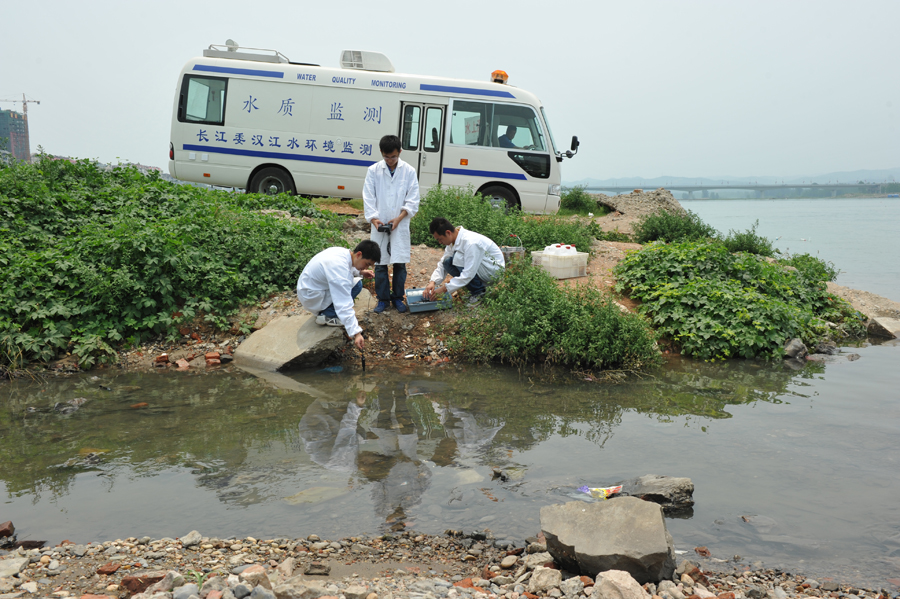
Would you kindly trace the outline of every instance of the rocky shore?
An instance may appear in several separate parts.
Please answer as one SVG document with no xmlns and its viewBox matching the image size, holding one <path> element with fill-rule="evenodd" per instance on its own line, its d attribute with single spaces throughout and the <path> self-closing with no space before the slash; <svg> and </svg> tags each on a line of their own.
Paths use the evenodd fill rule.
<svg viewBox="0 0 900 599">
<path fill-rule="evenodd" d="M 489 531 L 466 533 L 450 530 L 438 537 L 408 531 L 393 535 L 365 536 L 326 541 L 313 534 L 304 539 L 208 538 L 194 530 L 180 538 L 152 539 L 148 537 L 82 544 L 65 541 L 56 546 L 0 551 L 0 599 L 81 597 L 88 599 L 103 597 L 146 599 L 452 599 L 478 598 L 533 599 L 540 597 L 579 599 L 776 599 L 815 597 L 866 599 L 898 598 L 897 590 L 859 588 L 828 579 L 816 580 L 777 570 L 754 568 L 736 556 L 731 560 L 714 560 L 703 547 L 696 548 L 697 557 L 681 561 L 671 579 L 640 585 L 627 573 L 616 570 L 600 573 L 595 579 L 559 570 L 541 537 L 529 539 L 527 546 L 514 547 L 507 541 L 495 541 Z"/>
</svg>

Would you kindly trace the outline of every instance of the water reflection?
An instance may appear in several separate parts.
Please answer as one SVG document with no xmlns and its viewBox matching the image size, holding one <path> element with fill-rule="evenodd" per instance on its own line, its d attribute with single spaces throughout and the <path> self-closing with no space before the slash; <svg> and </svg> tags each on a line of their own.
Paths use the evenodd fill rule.
<svg viewBox="0 0 900 599">
<path fill-rule="evenodd" d="M 485 452 L 504 425 L 503 421 L 482 425 L 472 412 L 452 406 L 450 386 L 442 382 L 423 380 L 403 381 L 386 378 L 371 382 L 358 378 L 348 389 L 349 400 L 331 401 L 319 399 L 310 404 L 299 423 L 299 434 L 306 452 L 314 463 L 330 471 L 356 472 L 371 487 L 371 499 L 375 514 L 387 525 L 395 529 L 403 528 L 428 488 L 432 477 L 432 469 L 462 465 L 469 467 L 481 465 Z"/>
<path fill-rule="evenodd" d="M 895 475 L 900 414 L 895 399 L 899 371 L 878 354 L 894 348 L 869 348 L 856 363 L 811 364 L 798 373 L 776 364 L 742 362 L 717 365 L 676 359 L 650 376 L 617 385 L 550 384 L 509 369 L 461 367 L 398 374 L 304 373 L 259 377 L 224 369 L 210 374 L 102 373 L 71 378 L 0 385 L 0 492 L 5 498 L 4 512 L 21 530 L 33 526 L 34 538 L 100 540 L 136 534 L 176 536 L 194 528 L 211 535 L 304 535 L 312 532 L 332 538 L 409 526 L 424 532 L 486 528 L 518 540 L 537 533 L 540 506 L 571 499 L 580 485 L 602 486 L 649 473 L 692 477 L 697 488 L 694 519 L 669 522 L 677 544 L 718 546 L 722 551 L 790 559 L 786 539 L 801 539 L 789 549 L 818 560 L 847 551 L 892 553 L 893 534 L 860 543 L 856 529 L 900 530 L 900 509 L 884 498 L 900 491 Z M 740 517 L 760 515 L 781 523 L 777 533 L 758 530 Z M 854 492 L 852 513 L 835 493 L 829 475 Z M 509 473 L 509 480 L 491 480 L 493 467 Z M 78 408 L 69 413 L 53 409 L 57 403 Z"/>
</svg>

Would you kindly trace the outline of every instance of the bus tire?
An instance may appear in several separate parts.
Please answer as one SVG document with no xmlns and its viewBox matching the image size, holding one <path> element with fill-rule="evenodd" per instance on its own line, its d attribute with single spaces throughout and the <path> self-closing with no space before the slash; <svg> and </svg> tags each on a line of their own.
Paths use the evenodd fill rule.
<svg viewBox="0 0 900 599">
<path fill-rule="evenodd" d="M 488 186 L 481 191 L 481 195 L 488 201 L 495 200 L 501 200 L 502 202 L 501 206 L 506 213 L 510 208 L 515 207 L 521 208 L 519 203 L 515 196 L 514 192 L 510 191 L 508 188 L 497 185 L 492 186 Z"/>
<path fill-rule="evenodd" d="M 267 195 L 275 195 L 279 193 L 287 193 L 294 195 L 296 192 L 292 178 L 285 170 L 277 167 L 266 167 L 258 171 L 251 179 L 247 189 L 247 193 L 259 193 Z"/>
</svg>

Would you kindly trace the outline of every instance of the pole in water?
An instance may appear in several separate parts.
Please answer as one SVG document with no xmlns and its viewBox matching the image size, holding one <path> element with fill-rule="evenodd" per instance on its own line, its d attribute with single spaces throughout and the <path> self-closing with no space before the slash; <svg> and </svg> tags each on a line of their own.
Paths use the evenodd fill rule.
<svg viewBox="0 0 900 599">
<path fill-rule="evenodd" d="M 361 356 L 362 370 L 364 373 L 366 370 L 366 365 L 365 356 L 363 352 L 361 352 Z"/>
</svg>

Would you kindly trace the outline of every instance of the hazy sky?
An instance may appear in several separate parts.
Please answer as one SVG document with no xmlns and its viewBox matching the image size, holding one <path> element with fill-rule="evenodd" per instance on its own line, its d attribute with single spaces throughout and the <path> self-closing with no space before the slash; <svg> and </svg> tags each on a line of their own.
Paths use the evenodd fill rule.
<svg viewBox="0 0 900 599">
<path fill-rule="evenodd" d="M 210 44 L 232 38 L 243 46 L 277 49 L 294 61 L 337 66 L 341 49 L 375 50 L 388 54 L 397 72 L 485 80 L 495 68 L 508 71 L 511 84 L 532 91 L 544 102 L 557 143 L 566 147 L 574 134 L 582 143 L 578 156 L 563 163 L 563 180 L 635 176 L 799 176 L 846 170 L 900 167 L 900 4 L 897 0 L 759 1 L 631 1 L 505 2 L 486 0 L 363 2 L 355 0 L 310 2 L 248 0 L 121 2 L 0 0 L 0 99 L 28 97 L 42 102 L 29 105 L 32 151 L 39 145 L 51 153 L 111 161 L 128 160 L 166 168 L 173 97 L 180 67 Z M 21 104 L 1 103 L 0 108 L 21 110 Z"/>
</svg>

